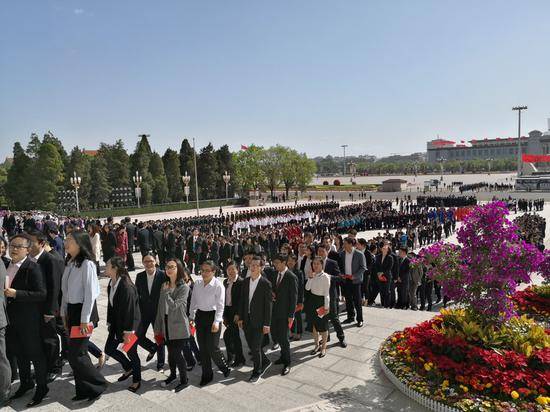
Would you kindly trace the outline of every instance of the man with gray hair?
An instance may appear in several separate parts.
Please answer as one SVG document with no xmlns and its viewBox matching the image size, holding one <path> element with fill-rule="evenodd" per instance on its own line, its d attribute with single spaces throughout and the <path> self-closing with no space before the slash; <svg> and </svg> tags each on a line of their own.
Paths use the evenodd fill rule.
<svg viewBox="0 0 550 412">
<path fill-rule="evenodd" d="M 2 289 L 2 293 L 0 293 L 0 409 L 5 406 L 6 406 L 9 400 L 11 381 L 11 369 L 6 352 L 6 341 L 5 339 L 7 323 L 6 307 L 6 303 L 3 291 L 5 289 L 9 286 L 6 282 L 6 278 L 7 272 L 4 264 L 0 261 L 0 286 Z"/>
</svg>

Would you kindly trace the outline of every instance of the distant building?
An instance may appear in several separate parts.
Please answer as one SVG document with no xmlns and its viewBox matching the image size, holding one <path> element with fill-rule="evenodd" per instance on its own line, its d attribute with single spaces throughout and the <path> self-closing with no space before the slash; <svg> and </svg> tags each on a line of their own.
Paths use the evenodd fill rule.
<svg viewBox="0 0 550 412">
<path fill-rule="evenodd" d="M 457 142 L 449 140 L 441 139 L 432 140 L 427 143 L 427 161 L 432 163 L 444 159 L 447 161 L 482 160 L 489 159 L 517 159 L 518 153 L 518 137 L 509 137 L 507 138 L 483 139 L 473 139 L 467 142 L 463 141 Z M 521 137 L 521 143 L 522 153 L 527 154 L 550 154 L 550 118 L 549 120 L 548 131 L 543 133 L 537 130 L 531 131 L 527 137 Z"/>
<path fill-rule="evenodd" d="M 391 178 L 383 181 L 381 186 L 379 187 L 378 191 L 383 192 L 399 192 L 403 191 L 406 187 L 407 181 L 403 179 L 393 178 Z"/>
</svg>

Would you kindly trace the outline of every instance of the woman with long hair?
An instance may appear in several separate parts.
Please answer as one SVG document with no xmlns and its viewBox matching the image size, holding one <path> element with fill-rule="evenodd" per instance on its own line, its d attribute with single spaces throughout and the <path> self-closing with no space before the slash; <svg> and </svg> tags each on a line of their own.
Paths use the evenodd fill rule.
<svg viewBox="0 0 550 412">
<path fill-rule="evenodd" d="M 323 271 L 323 260 L 319 257 L 314 257 L 312 261 L 312 270 L 308 277 L 305 289 L 311 292 L 310 296 L 311 302 L 310 308 L 311 312 L 311 318 L 313 321 L 313 336 L 315 347 L 310 354 L 313 355 L 320 351 L 319 358 L 325 357 L 328 335 L 328 313 L 330 309 L 330 276 Z M 321 335 L 322 341 L 322 346 L 319 345 L 319 334 Z"/>
<path fill-rule="evenodd" d="M 116 240 L 115 255 L 121 258 L 123 262 L 126 262 L 128 251 L 128 239 L 126 229 L 124 225 L 119 225 L 116 230 Z"/>
<path fill-rule="evenodd" d="M 68 235 L 65 241 L 65 249 L 70 257 L 62 278 L 62 299 L 60 311 L 65 327 L 70 334 L 71 327 L 75 327 L 85 335 L 90 322 L 95 301 L 100 293 L 96 269 L 93 259 L 91 241 L 88 233 L 82 230 L 75 230 Z M 74 373 L 76 394 L 73 400 L 96 400 L 106 390 L 107 382 L 98 370 L 92 364 L 88 352 L 89 337 L 75 338 L 69 338 L 69 347 L 68 360 Z"/>
<path fill-rule="evenodd" d="M 100 232 L 101 230 L 98 224 L 94 223 L 89 225 L 88 230 L 91 240 L 93 257 L 97 268 L 97 275 L 100 276 L 100 263 L 102 247 L 101 246 L 101 239 Z"/>
<path fill-rule="evenodd" d="M 175 370 L 179 370 L 180 378 L 180 382 L 175 389 L 176 393 L 188 386 L 187 369 L 186 361 L 183 355 L 185 340 L 190 337 L 190 327 L 187 315 L 187 306 L 188 302 L 189 288 L 184 281 L 184 269 L 183 265 L 179 259 L 171 258 L 166 261 L 165 272 L 168 279 L 164 284 L 161 290 L 158 309 L 154 327 L 155 335 L 162 336 L 168 349 L 168 359 L 170 370 L 170 375 L 161 385 L 166 387 L 178 378 Z"/>
<path fill-rule="evenodd" d="M 107 262 L 105 273 L 110 279 L 107 291 L 108 298 L 107 319 L 109 334 L 105 346 L 105 353 L 115 359 L 122 365 L 124 372 L 117 380 L 121 382 L 133 376 L 133 384 L 127 388 L 134 393 L 141 387 L 141 368 L 140 361 L 137 351 L 137 339 L 125 353 L 117 349 L 120 344 L 129 344 L 132 337 L 139 327 L 140 319 L 139 299 L 136 287 L 130 278 L 123 259 L 116 255 Z"/>
<path fill-rule="evenodd" d="M 105 263 L 112 257 L 115 255 L 115 249 L 117 245 L 116 241 L 116 237 L 110 224 L 105 224 L 102 229 L 101 242 L 103 254 L 103 259 Z"/>
</svg>

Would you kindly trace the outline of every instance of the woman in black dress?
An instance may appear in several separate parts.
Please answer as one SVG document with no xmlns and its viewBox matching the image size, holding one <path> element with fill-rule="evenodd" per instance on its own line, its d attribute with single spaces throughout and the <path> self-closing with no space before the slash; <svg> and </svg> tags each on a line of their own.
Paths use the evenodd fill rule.
<svg viewBox="0 0 550 412">
<path fill-rule="evenodd" d="M 309 299 L 311 300 L 310 307 L 311 318 L 313 321 L 313 338 L 315 343 L 315 347 L 310 354 L 314 355 L 320 351 L 319 358 L 326 356 L 326 348 L 328 336 L 328 313 L 330 309 L 330 276 L 323 271 L 323 260 L 319 257 L 314 257 L 312 261 L 312 270 L 308 277 L 305 289 L 311 292 Z M 319 344 L 319 333 L 322 338 L 322 348 Z"/>
</svg>

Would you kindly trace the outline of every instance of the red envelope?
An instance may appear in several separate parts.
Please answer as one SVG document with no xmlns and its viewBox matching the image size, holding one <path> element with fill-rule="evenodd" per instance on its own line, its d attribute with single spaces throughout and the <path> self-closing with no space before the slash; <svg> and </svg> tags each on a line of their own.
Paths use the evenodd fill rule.
<svg viewBox="0 0 550 412">
<path fill-rule="evenodd" d="M 378 274 L 378 279 L 382 282 L 387 282 L 387 279 L 384 274 Z"/>
<path fill-rule="evenodd" d="M 86 334 L 82 334 L 79 326 L 72 326 L 70 330 L 70 339 L 86 338 L 91 336 L 93 331 L 93 324 L 89 323 L 87 327 L 87 331 Z"/>
<path fill-rule="evenodd" d="M 160 346 L 161 345 L 164 343 L 164 336 L 161 334 L 155 334 L 154 337 L 156 344 Z"/>
<path fill-rule="evenodd" d="M 123 351 L 127 353 L 134 345 L 137 341 L 138 338 L 137 337 L 134 332 L 130 336 L 129 342 L 127 343 L 122 342 L 124 343 L 119 344 L 117 349 L 121 351 Z"/>
<path fill-rule="evenodd" d="M 297 304 L 295 310 L 295 312 L 299 312 L 303 310 L 304 305 L 302 304 Z"/>
<path fill-rule="evenodd" d="M 322 306 L 318 308 L 317 307 L 316 311 L 319 317 L 323 317 L 328 313 L 328 309 L 327 311 L 324 306 Z"/>
<path fill-rule="evenodd" d="M 196 331 L 196 327 L 194 325 L 190 325 L 190 330 L 191 336 L 195 336 Z"/>
<path fill-rule="evenodd" d="M 351 280 L 353 279 L 353 275 L 345 274 L 340 275 L 345 279 L 347 280 Z"/>
<path fill-rule="evenodd" d="M 292 329 L 292 324 L 293 326 L 294 319 L 292 319 L 294 318 L 290 319 L 288 325 L 289 329 Z"/>
</svg>

